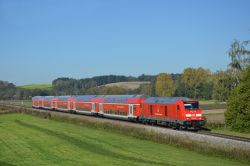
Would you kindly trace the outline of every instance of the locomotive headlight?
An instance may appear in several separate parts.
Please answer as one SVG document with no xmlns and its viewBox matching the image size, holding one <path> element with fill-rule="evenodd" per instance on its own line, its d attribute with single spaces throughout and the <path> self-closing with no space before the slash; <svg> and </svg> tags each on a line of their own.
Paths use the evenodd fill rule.
<svg viewBox="0 0 250 166">
<path fill-rule="evenodd" d="M 201 117 L 203 115 L 199 114 L 196 114 L 196 117 Z"/>
<path fill-rule="evenodd" d="M 191 114 L 186 114 L 186 117 L 191 117 Z"/>
</svg>

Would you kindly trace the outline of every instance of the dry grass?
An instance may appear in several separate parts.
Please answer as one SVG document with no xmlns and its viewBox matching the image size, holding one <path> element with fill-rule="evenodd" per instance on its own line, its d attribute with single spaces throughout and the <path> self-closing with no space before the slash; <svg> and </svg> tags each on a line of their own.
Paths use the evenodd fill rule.
<svg viewBox="0 0 250 166">
<path fill-rule="evenodd" d="M 128 90 L 128 89 L 133 90 L 137 89 L 141 86 L 139 85 L 146 84 L 150 84 L 150 82 L 148 81 L 142 81 L 140 82 L 120 82 L 107 84 L 104 86 L 115 86 Z"/>
</svg>

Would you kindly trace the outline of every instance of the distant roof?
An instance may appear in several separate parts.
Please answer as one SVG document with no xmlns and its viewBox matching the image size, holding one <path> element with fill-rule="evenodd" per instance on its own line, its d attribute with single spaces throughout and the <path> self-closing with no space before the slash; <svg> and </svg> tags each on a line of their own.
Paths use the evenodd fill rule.
<svg viewBox="0 0 250 166">
<path fill-rule="evenodd" d="M 150 97 L 146 99 L 145 102 L 146 103 L 158 103 L 167 104 L 174 103 L 178 100 L 190 100 L 189 98 L 185 97 Z"/>
</svg>

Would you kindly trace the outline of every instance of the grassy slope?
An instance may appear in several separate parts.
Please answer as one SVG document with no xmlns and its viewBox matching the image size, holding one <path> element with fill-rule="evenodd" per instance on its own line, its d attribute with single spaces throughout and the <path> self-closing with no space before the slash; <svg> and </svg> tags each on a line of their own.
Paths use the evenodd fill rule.
<svg viewBox="0 0 250 166">
<path fill-rule="evenodd" d="M 50 84 L 31 84 L 27 85 L 19 86 L 20 88 L 29 89 L 51 89 L 52 87 L 52 85 Z"/>
<path fill-rule="evenodd" d="M 161 144 L 149 141 L 141 140 L 119 134 L 112 133 L 96 129 L 91 129 L 86 127 L 45 119 L 43 119 L 27 115 L 19 114 L 0 115 L 0 165 L 34 165 L 34 163 L 37 165 L 103 165 L 160 165 L 205 165 L 246 165 L 248 164 L 223 158 L 209 156 L 174 147 L 166 144 Z"/>
</svg>

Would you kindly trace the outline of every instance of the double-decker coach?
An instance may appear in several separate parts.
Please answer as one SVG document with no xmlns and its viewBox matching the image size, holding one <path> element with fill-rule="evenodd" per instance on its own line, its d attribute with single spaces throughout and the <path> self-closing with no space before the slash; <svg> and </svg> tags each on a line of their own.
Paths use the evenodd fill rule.
<svg viewBox="0 0 250 166">
<path fill-rule="evenodd" d="M 71 112 L 72 114 L 74 109 L 73 106 L 73 102 L 75 102 L 76 98 L 73 96 L 59 96 L 56 101 L 56 106 L 55 110 L 62 111 Z"/>
<path fill-rule="evenodd" d="M 73 109 L 75 113 L 85 114 L 88 115 L 97 114 L 97 110 L 96 109 L 97 103 L 95 99 L 96 98 L 98 97 L 95 95 L 80 95 L 82 96 L 77 96 L 75 100 L 73 105 Z"/>
<path fill-rule="evenodd" d="M 142 95 L 108 95 L 104 96 L 104 101 L 103 103 L 99 103 L 99 110 L 98 114 L 101 116 L 119 119 L 133 120 L 135 121 L 137 120 L 140 113 L 140 105 L 144 98 Z"/>
<path fill-rule="evenodd" d="M 39 108 L 39 100 L 44 97 L 40 96 L 35 96 L 33 97 L 32 98 L 32 107 L 35 108 Z M 42 105 L 42 104 L 41 103 L 41 105 Z"/>
<path fill-rule="evenodd" d="M 57 103 L 56 105 L 58 98 L 54 96 L 45 96 L 43 102 L 43 108 L 52 110 L 56 109 Z"/>
</svg>

